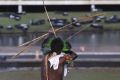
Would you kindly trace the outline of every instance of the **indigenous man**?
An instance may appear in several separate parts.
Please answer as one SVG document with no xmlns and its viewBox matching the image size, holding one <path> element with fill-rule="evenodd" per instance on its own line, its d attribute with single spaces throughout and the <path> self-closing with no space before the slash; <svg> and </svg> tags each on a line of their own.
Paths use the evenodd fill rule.
<svg viewBox="0 0 120 80">
<path fill-rule="evenodd" d="M 66 52 L 70 54 L 66 54 L 62 53 L 63 48 L 64 46 L 63 41 L 59 38 L 54 38 L 52 41 L 50 46 L 51 50 L 48 52 L 47 53 L 43 58 L 42 62 L 41 73 L 41 80 L 63 80 L 64 69 L 64 65 L 65 65 L 67 61 L 74 60 L 77 56 L 74 52 L 70 50 Z"/>
</svg>

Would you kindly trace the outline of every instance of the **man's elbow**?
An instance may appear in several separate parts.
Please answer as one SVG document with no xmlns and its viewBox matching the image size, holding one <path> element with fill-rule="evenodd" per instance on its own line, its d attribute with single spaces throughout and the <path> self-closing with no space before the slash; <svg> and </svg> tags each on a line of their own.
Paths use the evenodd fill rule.
<svg viewBox="0 0 120 80">
<path fill-rule="evenodd" d="M 70 56 L 74 59 L 73 60 L 77 58 L 78 56 L 75 52 L 71 51 L 64 52 L 67 54 L 72 55 Z"/>
</svg>

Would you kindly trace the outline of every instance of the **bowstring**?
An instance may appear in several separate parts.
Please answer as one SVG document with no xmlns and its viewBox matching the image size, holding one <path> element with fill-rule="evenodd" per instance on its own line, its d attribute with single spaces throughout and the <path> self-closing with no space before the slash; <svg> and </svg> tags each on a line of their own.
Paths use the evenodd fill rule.
<svg viewBox="0 0 120 80">
<path fill-rule="evenodd" d="M 45 4 L 45 0 L 42 0 L 45 12 L 47 16 L 48 20 L 53 32 L 55 37 L 57 37 L 56 34 L 55 30 L 53 26 L 49 16 L 48 11 Z"/>
</svg>

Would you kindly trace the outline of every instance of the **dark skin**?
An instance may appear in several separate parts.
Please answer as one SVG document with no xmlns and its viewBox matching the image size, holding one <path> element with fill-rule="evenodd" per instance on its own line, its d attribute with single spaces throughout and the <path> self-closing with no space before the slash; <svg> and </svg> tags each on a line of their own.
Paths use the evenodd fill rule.
<svg viewBox="0 0 120 80">
<path fill-rule="evenodd" d="M 66 65 L 66 56 L 68 60 L 69 59 L 73 59 L 72 60 L 76 58 L 77 55 L 72 51 L 71 50 L 71 54 L 67 54 L 60 58 L 60 61 L 59 66 L 57 70 L 55 70 L 52 68 L 50 68 L 50 65 L 48 61 L 48 77 L 49 79 L 48 80 L 63 80 L 64 68 L 65 63 Z M 44 56 L 42 63 L 41 69 L 42 71 L 41 76 L 41 80 L 47 80 L 46 74 L 45 71 L 46 73 L 46 69 L 45 65 L 46 67 L 45 62 L 45 58 Z M 48 55 L 48 59 L 50 56 L 51 55 Z"/>
<path fill-rule="evenodd" d="M 60 61 L 59 66 L 57 70 L 53 70 L 55 69 L 49 67 L 50 65 L 48 61 L 48 80 L 62 80 L 64 67 L 64 58 L 60 58 Z M 47 80 L 47 79 L 45 71 L 46 71 L 45 66 L 45 57 L 43 60 L 42 71 L 42 73 L 41 80 Z"/>
</svg>

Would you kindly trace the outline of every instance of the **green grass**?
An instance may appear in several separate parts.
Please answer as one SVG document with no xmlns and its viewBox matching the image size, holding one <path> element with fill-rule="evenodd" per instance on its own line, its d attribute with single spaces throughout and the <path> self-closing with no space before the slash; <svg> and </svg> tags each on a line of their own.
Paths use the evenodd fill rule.
<svg viewBox="0 0 120 80">
<path fill-rule="evenodd" d="M 99 69 L 70 69 L 70 71 L 67 76 L 67 77 L 64 78 L 64 80 L 120 80 L 120 69 L 118 68 L 106 69 L 102 69 L 103 68 Z M 41 80 L 40 77 L 40 70 L 30 70 L 28 71 L 17 71 L 5 72 L 1 72 L 0 75 L 0 80 Z"/>
<path fill-rule="evenodd" d="M 45 19 L 46 23 L 44 25 L 34 26 L 30 26 L 29 30 L 27 31 L 30 32 L 36 32 L 47 31 L 51 28 L 49 22 L 47 21 L 48 19 L 46 15 L 47 14 L 40 12 L 42 13 L 28 13 L 25 15 L 23 15 L 21 20 L 19 21 L 12 20 L 8 18 L 0 18 L 0 24 L 5 26 L 5 27 L 9 25 L 10 25 L 14 26 L 15 24 L 24 23 L 30 23 L 28 22 L 32 19 Z M 87 15 L 92 15 L 101 14 L 97 12 L 98 13 L 88 12 L 69 12 L 69 15 L 68 16 L 64 16 L 61 14 L 57 14 L 55 13 L 56 11 L 52 12 L 48 12 L 48 13 L 51 19 L 52 18 L 65 18 L 69 20 L 67 21 L 71 21 L 71 17 L 77 17 L 79 19 L 83 18 L 82 19 Z M 120 26 L 120 23 L 112 24 L 108 24 L 100 23 L 105 25 L 104 26 L 105 29 L 114 30 L 120 29 L 119 24 Z M 113 11 L 109 12 L 104 12 L 105 14 L 105 16 L 109 17 L 114 14 L 117 14 L 120 18 L 120 11 L 112 12 Z M 13 33 L 17 32 L 21 32 L 21 31 L 15 28 L 14 29 L 10 31 L 6 30 L 6 28 L 5 28 L 1 30 L 0 31 L 1 33 L 5 33 L 9 32 Z M 79 29 L 77 28 L 74 29 L 75 31 Z M 90 28 L 86 30 L 90 30 L 93 28 Z M 82 25 L 85 26 L 87 25 Z"/>
</svg>

